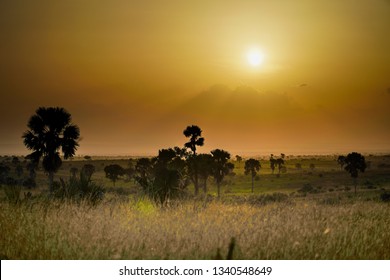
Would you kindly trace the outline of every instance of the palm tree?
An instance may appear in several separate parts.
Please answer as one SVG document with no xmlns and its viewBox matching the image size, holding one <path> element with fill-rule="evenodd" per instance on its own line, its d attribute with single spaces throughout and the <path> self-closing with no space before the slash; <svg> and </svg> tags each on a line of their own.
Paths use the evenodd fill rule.
<svg viewBox="0 0 390 280">
<path fill-rule="evenodd" d="M 252 194 L 254 191 L 254 178 L 257 174 L 257 171 L 259 171 L 261 167 L 259 160 L 257 160 L 252 158 L 245 161 L 245 175 L 251 174 L 252 184 Z"/>
<path fill-rule="evenodd" d="M 185 142 L 185 147 L 191 149 L 191 150 L 193 153 L 193 155 L 196 155 L 196 146 L 203 146 L 204 144 L 204 138 L 202 137 L 201 136 L 202 131 L 198 126 L 194 125 L 190 126 L 186 126 L 188 127 L 183 131 L 183 133 L 187 138 L 190 137 L 190 141 L 186 143 Z"/>
<path fill-rule="evenodd" d="M 28 149 L 33 151 L 29 156 L 34 162 L 38 163 L 41 158 L 43 167 L 49 178 L 49 189 L 52 193 L 53 187 L 54 173 L 58 171 L 62 163 L 60 155 L 60 149 L 65 160 L 74 156 L 77 149 L 80 135 L 80 131 L 78 126 L 71 123 L 71 116 L 64 108 L 54 107 L 40 107 L 36 110 L 35 115 L 31 116 L 27 125 L 29 129 L 22 136 L 24 144 Z"/>
<path fill-rule="evenodd" d="M 203 146 L 204 144 L 204 139 L 201 135 L 202 131 L 198 126 L 194 125 L 190 126 L 186 126 L 188 127 L 183 131 L 183 133 L 186 137 L 190 137 L 190 141 L 184 144 L 185 148 L 187 148 L 191 149 L 192 153 L 192 157 L 188 157 L 188 169 L 192 170 L 192 174 L 193 174 L 192 178 L 194 185 L 195 195 L 198 195 L 199 190 L 198 173 L 198 160 L 195 158 L 197 157 L 196 152 L 196 147 L 199 146 Z"/>
<path fill-rule="evenodd" d="M 352 178 L 353 178 L 355 190 L 355 194 L 356 194 L 357 184 L 357 179 L 359 171 L 364 172 L 367 166 L 365 160 L 364 155 L 363 157 L 360 153 L 354 152 L 351 153 L 346 156 L 345 161 L 345 170 L 350 173 Z"/>
<path fill-rule="evenodd" d="M 230 158 L 230 154 L 224 150 L 216 149 L 212 151 L 211 152 L 213 159 L 212 173 L 217 185 L 218 195 L 219 198 L 220 196 L 220 186 L 222 181 L 224 177 L 232 171 L 234 167 L 234 165 L 228 161 Z"/>
</svg>

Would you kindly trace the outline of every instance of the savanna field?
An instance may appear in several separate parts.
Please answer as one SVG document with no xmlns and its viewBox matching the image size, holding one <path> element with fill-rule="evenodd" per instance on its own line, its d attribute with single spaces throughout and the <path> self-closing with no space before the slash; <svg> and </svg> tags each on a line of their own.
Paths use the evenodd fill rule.
<svg viewBox="0 0 390 280">
<path fill-rule="evenodd" d="M 146 196 L 140 185 L 130 177 L 122 176 L 114 183 L 105 176 L 104 167 L 115 163 L 125 168 L 137 161 L 120 158 L 77 158 L 65 160 L 55 176 L 58 186 L 70 179 L 72 168 L 82 169 L 85 164 L 92 164 L 96 168 L 90 180 L 105 190 L 97 203 L 87 198 L 77 199 L 59 198 L 49 194 L 47 176 L 40 167 L 36 173 L 36 187 L 2 184 L 0 192 L 0 254 L 2 259 L 212 259 L 227 258 L 229 249 L 233 259 L 390 259 L 390 206 L 389 202 L 390 180 L 390 156 L 366 155 L 367 169 L 357 177 L 357 193 L 354 192 L 354 182 L 349 174 L 338 165 L 336 156 L 286 156 L 285 167 L 279 175 L 277 171 L 272 174 L 268 158 L 260 158 L 261 169 L 254 178 L 254 193 L 251 192 L 251 175 L 244 175 L 244 161 L 231 160 L 235 167 L 222 181 L 220 198 L 217 197 L 217 185 L 211 176 L 207 182 L 207 195 L 202 190 L 198 196 L 194 196 L 193 183 L 188 186 L 181 197 L 171 199 L 162 204 Z M 1 157 L 2 164 L 10 167 L 10 175 L 16 179 L 28 174 L 18 176 L 12 157 Z M 23 166 L 23 158 L 18 159 Z"/>
</svg>

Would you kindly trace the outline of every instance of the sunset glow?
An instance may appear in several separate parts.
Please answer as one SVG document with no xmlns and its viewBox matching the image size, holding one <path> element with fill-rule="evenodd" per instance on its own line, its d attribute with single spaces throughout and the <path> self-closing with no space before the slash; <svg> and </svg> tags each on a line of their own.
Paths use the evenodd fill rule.
<svg viewBox="0 0 390 280">
<path fill-rule="evenodd" d="M 3 0 L 0 6 L 1 61 L 0 68 L 0 88 L 2 95 L 0 106 L 0 154 L 23 154 L 27 152 L 21 140 L 28 119 L 39 106 L 58 106 L 66 108 L 72 115 L 73 120 L 80 128 L 82 139 L 78 154 L 155 154 L 160 148 L 184 144 L 182 130 L 188 125 L 196 124 L 202 128 L 205 139 L 204 152 L 220 146 L 236 154 L 301 153 L 334 153 L 355 150 L 371 152 L 390 152 L 390 112 L 387 107 L 390 102 L 390 35 L 390 2 L 382 0 L 364 1 L 284 1 L 280 0 L 272 1 L 178 1 L 99 1 Z"/>
</svg>

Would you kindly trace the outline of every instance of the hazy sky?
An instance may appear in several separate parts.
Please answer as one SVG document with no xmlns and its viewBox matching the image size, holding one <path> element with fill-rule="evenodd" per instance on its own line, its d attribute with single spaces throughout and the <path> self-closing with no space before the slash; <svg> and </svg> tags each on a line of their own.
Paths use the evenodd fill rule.
<svg viewBox="0 0 390 280">
<path fill-rule="evenodd" d="M 202 151 L 207 152 L 215 148 L 223 148 L 234 154 L 292 153 L 297 154 L 356 151 L 363 152 L 390 152 L 390 1 L 384 0 L 215 0 L 166 0 L 71 0 L 63 1 L 41 0 L 1 0 L 0 5 L 0 154 L 28 154 L 20 139 L 29 118 L 39 106 L 57 106 L 66 108 L 73 115 L 73 122 L 80 126 L 82 138 L 78 154 L 155 154 L 160 149 L 184 144 L 186 140 L 182 133 L 186 126 L 194 124 L 201 126 L 206 142 Z M 264 56 L 264 62 L 257 66 L 249 65 L 246 55 L 251 48 L 257 48 Z"/>
</svg>

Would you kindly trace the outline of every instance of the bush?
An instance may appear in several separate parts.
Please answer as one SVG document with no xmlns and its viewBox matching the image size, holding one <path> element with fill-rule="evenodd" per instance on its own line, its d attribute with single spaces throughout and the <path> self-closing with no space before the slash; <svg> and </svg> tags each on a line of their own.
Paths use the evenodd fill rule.
<svg viewBox="0 0 390 280">
<path fill-rule="evenodd" d="M 36 188 L 36 183 L 34 179 L 32 178 L 28 178 L 23 181 L 23 186 L 28 188 L 29 189 Z"/>
<path fill-rule="evenodd" d="M 80 178 L 71 178 L 66 182 L 62 179 L 60 179 L 60 183 L 58 189 L 57 187 L 54 196 L 57 198 L 64 200 L 70 200 L 78 202 L 78 201 L 85 200 L 95 205 L 103 199 L 105 191 L 103 187 L 90 180 L 82 173 L 80 173 Z"/>
<path fill-rule="evenodd" d="M 383 202 L 390 202 L 390 191 L 384 191 L 386 192 L 382 192 L 380 195 L 380 200 Z"/>
<path fill-rule="evenodd" d="M 310 192 L 309 193 L 313 191 L 314 189 L 310 183 L 305 183 L 307 184 L 303 184 L 305 185 L 297 191 L 300 193 L 306 193 Z"/>
<path fill-rule="evenodd" d="M 287 194 L 276 192 L 277 193 L 259 195 L 257 196 L 252 196 L 249 200 L 250 203 L 254 205 L 264 205 L 269 203 L 278 202 L 285 202 L 289 200 L 289 196 Z"/>
</svg>

